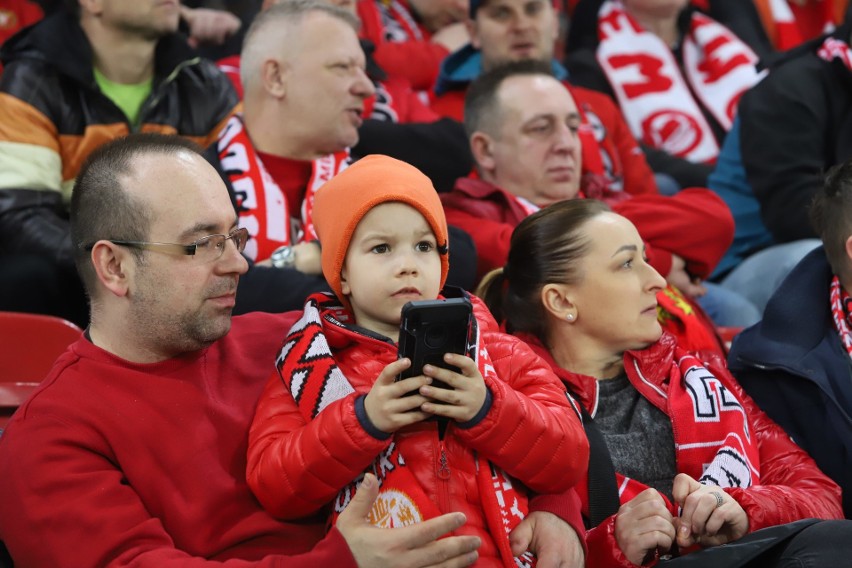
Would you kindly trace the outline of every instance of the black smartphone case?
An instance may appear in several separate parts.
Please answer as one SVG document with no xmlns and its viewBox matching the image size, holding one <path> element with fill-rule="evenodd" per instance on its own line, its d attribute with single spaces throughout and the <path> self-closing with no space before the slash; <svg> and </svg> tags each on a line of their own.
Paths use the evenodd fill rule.
<svg viewBox="0 0 852 568">
<path fill-rule="evenodd" d="M 398 380 L 422 374 L 422 369 L 425 363 L 459 372 L 459 369 L 445 363 L 443 357 L 445 353 L 467 354 L 473 307 L 467 298 L 451 298 L 449 299 L 427 300 L 409 302 L 403 305 L 398 347 L 398 358 L 408 357 L 413 364 L 399 375 Z M 439 381 L 433 381 L 433 387 L 448 388 L 445 384 Z"/>
</svg>

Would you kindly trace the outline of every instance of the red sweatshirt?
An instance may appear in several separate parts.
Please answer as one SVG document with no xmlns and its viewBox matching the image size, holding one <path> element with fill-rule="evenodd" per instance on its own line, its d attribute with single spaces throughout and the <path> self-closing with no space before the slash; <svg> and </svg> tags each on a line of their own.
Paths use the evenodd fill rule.
<svg viewBox="0 0 852 568">
<path fill-rule="evenodd" d="M 234 318 L 230 333 L 207 349 L 154 364 L 138 365 L 115 357 L 82 338 L 59 358 L 35 395 L 18 410 L 0 439 L 0 536 L 18 566 L 72 567 L 117 565 L 170 566 L 200 566 L 232 560 L 226 566 L 348 567 L 356 565 L 340 533 L 333 529 L 324 539 L 325 525 L 309 521 L 287 523 L 274 520 L 260 506 L 249 490 L 245 478 L 248 431 L 259 395 L 271 370 L 283 330 L 280 315 L 256 313 Z"/>
</svg>

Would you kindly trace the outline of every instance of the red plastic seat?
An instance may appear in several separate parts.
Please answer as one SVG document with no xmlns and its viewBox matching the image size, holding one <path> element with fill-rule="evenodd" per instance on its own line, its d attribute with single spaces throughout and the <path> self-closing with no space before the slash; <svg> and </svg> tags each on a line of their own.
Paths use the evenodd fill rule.
<svg viewBox="0 0 852 568">
<path fill-rule="evenodd" d="M 731 349 L 732 342 L 736 335 L 740 333 L 744 328 L 742 327 L 731 327 L 717 326 L 716 330 L 718 334 L 724 343 L 727 351 Z"/>
<path fill-rule="evenodd" d="M 4 426 L 13 412 L 35 389 L 51 368 L 55 360 L 70 344 L 78 339 L 82 331 L 78 326 L 61 318 L 45 315 L 0 311 L 0 429 Z"/>
</svg>

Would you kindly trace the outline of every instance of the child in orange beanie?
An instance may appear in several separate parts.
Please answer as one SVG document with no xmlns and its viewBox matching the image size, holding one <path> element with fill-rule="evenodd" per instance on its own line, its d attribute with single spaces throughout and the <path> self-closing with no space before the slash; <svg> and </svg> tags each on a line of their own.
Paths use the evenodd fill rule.
<svg viewBox="0 0 852 568">
<path fill-rule="evenodd" d="M 312 294 L 287 335 L 274 371 L 260 400 L 250 433 L 247 478 L 252 489 L 269 513 L 288 520 L 327 511 L 334 519 L 344 509 L 366 471 L 377 474 L 381 491 L 370 516 L 372 523 L 385 527 L 408 525 L 452 511 L 464 512 L 468 522 L 457 532 L 481 537 L 480 566 L 523 566 L 530 558 L 514 558 L 525 550 L 512 550 L 508 535 L 527 511 L 526 489 L 547 493 L 564 492 L 578 481 L 587 468 L 588 446 L 581 425 L 558 380 L 524 343 L 497 331 L 496 323 L 479 300 L 470 296 L 474 309 L 473 347 L 467 355 L 447 354 L 444 360 L 461 372 L 426 365 L 421 375 L 397 381 L 397 376 L 411 365 L 409 359 L 396 359 L 401 310 L 407 301 L 438 298 L 448 271 L 447 227 L 441 203 L 428 178 L 412 166 L 385 156 L 367 156 L 322 186 L 314 201 L 314 222 L 322 247 L 322 268 L 334 294 Z M 449 389 L 434 388 L 436 379 L 447 384 Z"/>
</svg>

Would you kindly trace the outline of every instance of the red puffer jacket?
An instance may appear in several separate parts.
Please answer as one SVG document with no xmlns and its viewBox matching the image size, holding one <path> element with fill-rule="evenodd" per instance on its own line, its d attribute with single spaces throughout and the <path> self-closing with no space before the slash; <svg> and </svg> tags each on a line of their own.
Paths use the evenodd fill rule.
<svg viewBox="0 0 852 568">
<path fill-rule="evenodd" d="M 806 518 L 842 519 L 840 488 L 819 470 L 811 458 L 748 397 L 724 366 L 724 360 L 703 362 L 707 369 L 741 402 L 757 440 L 760 464 L 760 483 L 747 488 L 724 488 L 726 492 L 740 504 L 748 516 L 749 532 Z M 668 404 L 672 364 L 685 354 L 677 345 L 674 336 L 664 334 L 660 340 L 645 350 L 625 352 L 624 367 L 631 384 L 648 400 L 671 417 L 671 410 Z M 616 516 L 614 515 L 587 533 L 588 556 L 596 568 L 634 567 L 618 547 L 615 535 Z M 592 377 L 574 374 L 558 367 L 544 346 L 531 336 L 524 334 L 522 338 L 530 344 L 533 350 L 549 362 L 556 373 L 576 394 L 586 409 L 594 416 L 598 401 L 597 381 Z M 586 476 L 577 489 L 586 508 L 588 501 Z M 684 471 L 697 480 L 702 472 Z M 677 438 L 678 425 L 672 423 Z"/>
<path fill-rule="evenodd" d="M 314 514 L 332 501 L 339 491 L 365 470 L 392 441 L 396 442 L 411 471 L 427 495 L 434 496 L 440 512 L 463 511 L 469 520 L 457 533 L 481 536 L 480 566 L 500 566 L 499 553 L 487 530 L 476 481 L 474 451 L 488 459 L 535 492 L 550 493 L 562 492 L 576 484 L 587 471 L 588 445 L 580 421 L 568 403 L 565 390 L 550 368 L 520 340 L 496 331 L 497 326 L 480 301 L 474 298 L 474 311 L 481 329 L 481 345 L 486 347 L 499 380 L 485 379 L 492 396 L 492 406 L 480 423 L 464 430 L 450 424 L 441 443 L 435 422 L 426 422 L 407 427 L 386 440 L 376 439 L 365 430 L 355 415 L 355 400 L 368 392 L 383 367 L 397 359 L 396 345 L 323 321 L 325 335 L 339 367 L 356 392 L 329 405 L 307 424 L 291 394 L 284 387 L 276 371 L 270 379 L 258 405 L 249 440 L 247 479 L 251 488 L 267 510 L 277 517 L 292 519 Z M 441 450 L 445 452 L 451 474 L 448 479 L 438 478 Z M 301 312 L 292 314 L 294 323 L 301 316 Z"/>
</svg>

